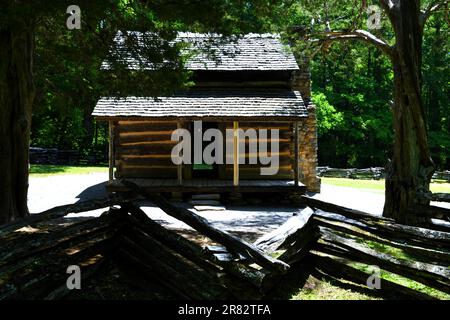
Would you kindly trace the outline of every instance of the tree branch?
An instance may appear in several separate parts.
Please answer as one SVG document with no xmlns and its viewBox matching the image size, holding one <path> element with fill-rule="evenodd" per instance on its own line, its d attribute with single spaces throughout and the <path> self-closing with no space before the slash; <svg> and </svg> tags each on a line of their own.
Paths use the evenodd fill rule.
<svg viewBox="0 0 450 320">
<path fill-rule="evenodd" d="M 323 39 L 315 39 L 311 42 L 326 42 L 339 41 L 354 40 L 358 40 L 375 46 L 381 50 L 384 53 L 392 60 L 394 53 L 393 48 L 384 41 L 367 31 L 363 30 L 354 30 L 356 31 L 340 32 L 326 32 Z"/>
<path fill-rule="evenodd" d="M 381 6 L 387 15 L 392 24 L 394 24 L 394 21 L 396 17 L 396 13 L 398 8 L 396 0 L 379 0 Z"/>
<path fill-rule="evenodd" d="M 424 28 L 423 27 L 430 16 L 434 13 L 438 11 L 443 7 L 447 7 L 450 2 L 450 0 L 441 0 L 439 3 L 438 1 L 431 3 L 428 7 L 428 8 L 423 11 L 421 11 L 420 20 L 420 24 L 422 28 Z"/>
<path fill-rule="evenodd" d="M 380 3 L 382 7 L 389 11 L 389 10 L 393 10 L 393 9 L 395 6 L 395 2 L 392 0 L 380 0 Z"/>
</svg>

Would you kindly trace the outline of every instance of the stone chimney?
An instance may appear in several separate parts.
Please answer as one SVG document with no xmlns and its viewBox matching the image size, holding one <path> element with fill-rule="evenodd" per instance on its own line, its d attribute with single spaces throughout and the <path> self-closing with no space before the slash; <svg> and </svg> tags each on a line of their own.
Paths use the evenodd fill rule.
<svg viewBox="0 0 450 320">
<path fill-rule="evenodd" d="M 308 58 L 300 58 L 298 60 L 299 70 L 293 72 L 291 79 L 291 89 L 300 92 L 304 101 L 306 107 L 308 111 L 308 117 L 298 121 L 299 143 L 299 180 L 306 185 L 308 191 L 315 192 L 320 192 L 320 179 L 317 175 L 317 167 L 318 163 L 317 154 L 318 143 L 317 136 L 317 128 L 316 109 L 311 100 L 311 78 L 310 67 Z"/>
</svg>

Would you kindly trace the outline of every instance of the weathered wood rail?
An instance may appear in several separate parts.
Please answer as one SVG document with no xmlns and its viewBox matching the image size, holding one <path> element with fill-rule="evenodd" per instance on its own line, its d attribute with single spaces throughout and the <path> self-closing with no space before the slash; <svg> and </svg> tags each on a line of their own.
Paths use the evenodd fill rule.
<svg viewBox="0 0 450 320">
<path fill-rule="evenodd" d="M 285 271 L 289 268 L 288 264 L 270 257 L 266 255 L 260 250 L 251 244 L 246 243 L 234 236 L 214 227 L 204 218 L 186 209 L 175 207 L 172 205 L 160 195 L 147 192 L 143 189 L 139 188 L 136 184 L 127 181 L 123 181 L 124 184 L 138 192 L 147 199 L 151 201 L 164 211 L 167 214 L 185 223 L 211 239 L 222 244 L 232 252 L 238 253 L 271 271 Z"/>
<path fill-rule="evenodd" d="M 421 227 L 397 224 L 392 220 L 339 206 L 308 197 L 303 197 L 303 202 L 314 210 L 306 222 L 298 226 L 296 231 L 282 226 L 279 233 L 273 232 L 272 236 L 273 242 L 277 244 L 276 248 L 268 246 L 273 250 L 277 249 L 283 252 L 279 258 L 291 265 L 307 261 L 317 269 L 337 279 L 342 279 L 365 286 L 367 279 L 371 275 L 357 268 L 356 264 L 371 266 L 375 265 L 381 269 L 417 282 L 450 295 L 450 227 L 445 231 Z M 375 294 L 417 299 L 435 299 L 435 297 L 382 278 L 381 289 Z M 259 240 L 255 243 L 265 248 L 271 242 L 270 238 L 265 237 L 264 241 Z M 284 235 L 284 241 L 280 241 L 280 235 Z"/>
<path fill-rule="evenodd" d="M 145 193 L 138 189 L 136 190 L 150 199 L 168 214 L 186 223 L 221 246 L 202 246 L 162 226 L 148 217 L 134 202 L 138 197 L 129 195 L 113 196 L 111 198 L 58 207 L 30 217 L 26 220 L 0 227 L 0 241 L 5 244 L 0 251 L 0 299 L 61 299 L 71 293 L 66 286 L 66 270 L 69 265 L 78 265 L 83 267 L 83 279 L 87 279 L 95 274 L 105 262 L 113 262 L 123 273 L 132 275 L 137 272 L 140 278 L 145 279 L 165 289 L 176 299 L 258 299 L 264 296 L 263 282 L 267 274 L 283 274 L 290 266 L 286 263 L 272 258 L 254 246 L 212 226 L 208 221 L 185 209 L 175 207 L 160 196 Z M 77 213 L 104 208 L 105 212 L 98 218 L 83 219 L 80 223 L 61 219 L 69 213 Z"/>
<path fill-rule="evenodd" d="M 446 294 L 450 294 L 450 227 L 434 228 L 432 224 L 421 226 L 400 225 L 391 220 L 306 197 L 302 198 L 306 207 L 279 229 L 250 244 L 213 226 L 205 219 L 186 209 L 174 206 L 158 194 L 150 193 L 129 182 L 125 182 L 132 192 L 102 199 L 54 208 L 21 221 L 0 226 L 0 240 L 3 245 L 0 249 L 0 299 L 60 299 L 70 297 L 71 293 L 66 286 L 67 275 L 66 270 L 69 265 L 79 265 L 82 269 L 82 281 L 94 278 L 109 264 L 114 264 L 124 276 L 134 280 L 136 285 L 145 280 L 168 292 L 173 299 L 265 299 L 276 287 L 284 285 L 290 272 L 298 272 L 297 265 L 310 265 L 313 271 L 336 280 L 342 279 L 365 287 L 369 275 L 362 266 L 376 265 L 383 270 L 409 279 Z M 189 225 L 202 235 L 208 237 L 214 245 L 202 245 L 166 228 L 148 217 L 138 204 L 143 199 L 149 200 L 169 215 Z M 372 293 L 381 296 L 418 299 L 435 299 L 436 297 L 383 278 L 381 288 Z M 64 219 L 68 213 L 80 213 L 104 208 L 104 213 L 97 218 Z M 277 251 L 277 260 L 268 254 Z"/>
<path fill-rule="evenodd" d="M 62 150 L 51 148 L 30 147 L 29 152 L 30 164 L 38 164 L 61 165 L 79 165 L 106 164 L 108 161 L 108 154 L 102 151 L 91 151 L 86 155 L 79 151 L 75 150 Z"/>
<path fill-rule="evenodd" d="M 317 172 L 319 176 L 324 177 L 344 178 L 359 179 L 373 179 L 377 180 L 385 178 L 385 168 L 381 167 L 361 168 L 363 169 L 355 168 L 335 168 L 323 166 L 321 167 L 317 167 Z M 450 183 L 450 170 L 444 171 L 436 171 L 431 178 L 435 179 L 444 180 Z"/>
</svg>

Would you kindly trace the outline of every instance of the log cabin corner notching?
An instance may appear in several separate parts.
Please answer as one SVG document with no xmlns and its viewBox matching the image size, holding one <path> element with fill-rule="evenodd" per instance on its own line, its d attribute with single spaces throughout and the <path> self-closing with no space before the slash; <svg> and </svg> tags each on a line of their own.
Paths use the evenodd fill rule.
<svg viewBox="0 0 450 320">
<path fill-rule="evenodd" d="M 104 97 L 99 100 L 93 112 L 95 119 L 109 121 L 110 149 L 109 190 L 122 190 L 121 179 L 130 179 L 143 187 L 159 191 L 177 191 L 185 192 L 206 191 L 211 192 L 304 191 L 306 187 L 310 191 L 320 191 L 320 179 L 316 176 L 317 158 L 317 132 L 315 108 L 310 102 L 310 73 L 307 59 L 297 63 L 292 53 L 287 50 L 278 35 L 268 34 L 250 34 L 229 42 L 217 41 L 214 57 L 202 55 L 193 56 L 185 66 L 192 71 L 195 86 L 166 97 L 130 97 L 122 98 Z M 259 157 L 246 149 L 239 158 L 239 146 L 247 146 L 249 139 L 244 139 L 245 143 L 240 145 L 242 137 L 235 134 L 231 140 L 233 148 L 224 150 L 225 164 L 187 164 L 175 165 L 171 158 L 172 149 L 179 142 L 171 140 L 172 132 L 179 127 L 193 132 L 195 120 L 202 120 L 202 130 L 213 128 L 219 129 L 225 138 L 225 131 L 229 129 L 236 133 L 238 129 L 279 129 L 279 170 L 275 175 L 262 176 L 260 170 L 262 164 L 248 164 L 250 157 Z M 215 36 L 200 34 L 180 33 L 176 40 L 190 42 L 196 45 L 207 39 L 211 45 Z M 268 135 L 267 139 L 269 151 L 272 137 Z M 114 42 L 120 42 L 122 35 L 118 34 Z M 234 159 L 233 164 L 227 164 L 226 158 Z"/>
</svg>

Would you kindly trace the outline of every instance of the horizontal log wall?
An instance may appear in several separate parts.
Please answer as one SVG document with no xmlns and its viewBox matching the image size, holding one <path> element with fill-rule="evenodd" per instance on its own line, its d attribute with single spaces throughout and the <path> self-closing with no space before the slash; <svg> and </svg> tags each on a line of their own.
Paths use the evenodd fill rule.
<svg viewBox="0 0 450 320">
<path fill-rule="evenodd" d="M 118 121 L 116 128 L 115 136 L 116 178 L 177 178 L 177 166 L 173 164 L 171 157 L 171 151 L 177 142 L 171 140 L 171 134 L 177 127 L 176 121 L 155 121 L 144 120 L 140 121 Z"/>
<path fill-rule="evenodd" d="M 258 143 L 258 153 L 250 153 L 248 147 L 250 139 L 246 137 L 245 146 L 245 153 L 241 151 L 240 153 L 239 178 L 253 180 L 261 179 L 265 180 L 274 179 L 293 179 L 293 163 L 294 163 L 292 150 L 293 142 L 293 127 L 291 122 L 249 122 L 239 121 L 239 128 L 245 131 L 248 129 L 255 129 L 257 132 L 258 138 L 256 142 Z M 260 138 L 259 129 L 268 129 L 268 138 L 261 142 L 267 143 L 268 156 L 272 156 L 271 147 L 272 140 L 270 130 L 279 129 L 279 135 L 278 142 L 279 144 L 279 150 L 277 154 L 279 158 L 279 172 L 275 175 L 261 175 L 261 167 L 268 167 L 271 165 L 262 165 L 259 158 L 259 146 Z M 225 179 L 233 179 L 233 165 L 229 165 L 227 164 L 223 173 L 222 173 Z M 225 129 L 233 129 L 233 124 L 230 122 L 226 122 L 223 127 Z M 226 154 L 226 158 L 227 162 L 233 159 L 233 154 Z M 257 164 L 249 164 L 249 160 L 256 158 Z M 232 143 L 232 139 L 231 141 L 227 141 L 227 143 Z"/>
<path fill-rule="evenodd" d="M 145 120 L 137 121 L 118 121 L 116 126 L 115 139 L 116 178 L 177 178 L 177 166 L 173 164 L 171 157 L 171 151 L 177 142 L 171 140 L 171 134 L 177 127 L 177 121 L 157 121 Z M 245 131 L 251 128 L 256 130 L 258 134 L 257 142 L 259 151 L 259 129 L 279 130 L 279 150 L 276 154 L 279 158 L 279 172 L 275 175 L 261 175 L 261 168 L 270 166 L 260 164 L 259 153 L 250 153 L 248 148 L 249 138 L 245 140 L 246 152 L 240 156 L 240 179 L 293 179 L 294 171 L 294 140 L 292 123 L 286 122 L 247 122 L 239 122 L 239 128 Z M 219 178 L 232 180 L 233 176 L 233 165 L 223 165 L 219 170 Z M 272 140 L 269 130 L 268 138 L 263 142 L 267 144 L 269 156 L 273 155 L 270 148 Z M 219 127 L 223 130 L 233 128 L 232 122 L 224 122 Z M 225 153 L 225 162 L 232 161 L 234 155 Z M 258 164 L 249 164 L 249 160 L 256 158 Z M 226 141 L 227 144 L 233 141 Z"/>
</svg>

